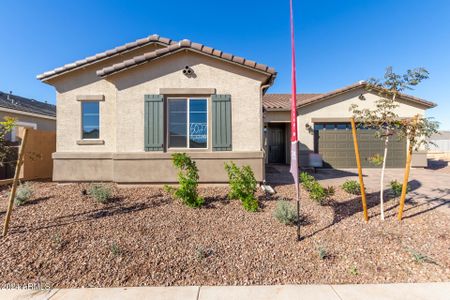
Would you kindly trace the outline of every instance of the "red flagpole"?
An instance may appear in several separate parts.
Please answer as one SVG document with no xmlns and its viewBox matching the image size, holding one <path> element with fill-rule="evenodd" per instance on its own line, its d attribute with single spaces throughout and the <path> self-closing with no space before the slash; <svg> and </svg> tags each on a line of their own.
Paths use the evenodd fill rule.
<svg viewBox="0 0 450 300">
<path fill-rule="evenodd" d="M 297 123 L 297 116 L 296 93 L 296 73 L 295 50 L 294 25 L 293 8 L 293 0 L 290 0 L 290 20 L 291 42 L 291 81 L 292 86 L 291 105 L 291 160 L 290 171 L 293 177 L 296 189 L 297 211 L 297 239 L 301 241 L 300 226 L 300 192 L 299 187 L 298 154 L 298 146 Z"/>
</svg>

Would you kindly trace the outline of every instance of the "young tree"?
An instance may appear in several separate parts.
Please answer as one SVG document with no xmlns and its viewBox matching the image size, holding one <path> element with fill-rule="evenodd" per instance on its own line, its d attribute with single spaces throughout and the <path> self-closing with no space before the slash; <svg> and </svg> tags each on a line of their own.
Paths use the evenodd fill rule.
<svg viewBox="0 0 450 300">
<path fill-rule="evenodd" d="M 390 137 L 398 133 L 402 125 L 400 117 L 394 112 L 399 105 L 397 101 L 398 94 L 405 90 L 411 90 L 422 81 L 428 78 L 429 74 L 427 70 L 423 68 L 416 68 L 408 71 L 403 75 L 399 75 L 393 72 L 392 67 L 387 67 L 383 80 L 370 78 L 366 85 L 366 89 L 377 93 L 380 97 L 376 102 L 376 109 L 359 109 L 358 105 L 354 104 L 349 108 L 353 113 L 355 120 L 362 126 L 367 128 L 376 129 L 375 135 L 384 141 L 384 152 L 382 158 L 377 157 L 374 161 L 379 161 L 382 166 L 380 180 L 380 208 L 381 212 L 380 217 L 384 221 L 384 178 L 389 141 Z"/>
<path fill-rule="evenodd" d="M 6 139 L 6 135 L 14 128 L 16 124 L 16 120 L 10 117 L 6 117 L 5 116 L 4 121 L 0 122 L 0 166 L 3 166 L 8 156 L 11 151 L 11 147 L 8 145 L 8 141 Z"/>
<path fill-rule="evenodd" d="M 399 135 L 407 139 L 409 143 L 408 148 L 407 159 L 404 178 L 401 195 L 398 216 L 398 220 L 402 219 L 403 210 L 408 186 L 409 174 L 411 166 L 411 159 L 413 150 L 416 151 L 420 149 L 429 149 L 430 145 L 435 144 L 428 139 L 434 134 L 438 132 L 439 123 L 435 121 L 431 118 L 425 118 L 416 114 L 415 118 L 402 120 Z"/>
</svg>

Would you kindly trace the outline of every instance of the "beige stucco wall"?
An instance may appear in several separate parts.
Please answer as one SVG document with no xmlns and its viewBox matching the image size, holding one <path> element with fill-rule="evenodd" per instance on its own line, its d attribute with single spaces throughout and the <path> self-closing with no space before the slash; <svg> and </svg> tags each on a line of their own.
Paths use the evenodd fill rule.
<svg viewBox="0 0 450 300">
<path fill-rule="evenodd" d="M 95 64 L 60 76 L 47 82 L 56 88 L 57 122 L 57 152 L 67 152 L 71 151 L 82 152 L 112 152 L 116 150 L 116 90 L 115 86 L 108 81 L 95 75 L 97 70 L 147 52 L 163 47 L 157 44 L 151 44 L 128 53 L 123 54 Z M 104 145 L 77 145 L 77 141 L 81 139 L 81 102 L 76 100 L 78 95 L 104 95 L 105 101 L 100 103 L 100 139 L 104 140 Z"/>
<path fill-rule="evenodd" d="M 56 121 L 55 119 L 43 118 L 35 116 L 23 115 L 23 114 L 7 112 L 3 111 L 0 110 L 0 120 L 3 121 L 6 116 L 15 118 L 17 121 L 31 123 L 36 124 L 38 130 L 47 131 L 56 131 Z"/>
<path fill-rule="evenodd" d="M 306 124 L 313 126 L 312 118 L 350 118 L 353 114 L 348 110 L 352 104 L 357 104 L 361 110 L 367 108 L 374 109 L 379 96 L 376 94 L 368 92 L 365 89 L 361 88 L 323 101 L 302 107 L 298 111 L 298 135 L 301 142 L 300 147 L 301 150 L 314 150 L 314 139 L 313 134 L 308 132 L 306 128 Z M 398 99 L 399 107 L 394 111 L 401 117 L 411 117 L 417 114 L 424 115 L 425 113 L 425 107 L 421 105 L 408 102 Z M 359 97 L 363 93 L 365 100 L 360 100 Z"/>
<path fill-rule="evenodd" d="M 199 54 L 183 51 L 113 75 L 104 79 L 98 77 L 94 71 L 126 58 L 115 59 L 69 73 L 51 81 L 57 91 L 57 151 L 54 155 L 54 169 L 53 180 L 58 181 L 105 181 L 128 182 L 176 182 L 176 173 L 171 163 L 170 153 L 144 151 L 144 94 L 160 94 L 160 89 L 179 89 L 186 88 L 215 89 L 217 94 L 230 94 L 232 109 L 232 152 L 213 152 L 211 148 L 211 136 L 209 131 L 208 150 L 185 150 L 198 162 L 201 182 L 226 182 L 227 178 L 223 167 L 225 162 L 232 160 L 239 164 L 249 164 L 253 168 L 257 180 L 262 181 L 264 177 L 262 143 L 262 115 L 261 84 L 267 80 L 267 75 Z M 100 102 L 100 139 L 104 141 L 104 145 L 80 145 L 76 142 L 81 139 L 81 102 L 76 99 L 81 95 L 103 95 L 105 100 Z M 181 71 L 187 64 L 195 71 L 195 77 L 187 78 Z M 208 99 L 209 124 L 211 124 L 211 110 L 210 95 L 197 95 Z M 140 54 L 135 51 L 132 56 Z"/>
<path fill-rule="evenodd" d="M 53 180 L 58 181 L 112 181 L 120 183 L 173 183 L 177 182 L 177 171 L 173 166 L 170 153 L 143 152 L 139 153 L 134 152 L 110 153 L 59 152 L 53 154 L 54 166 Z M 263 152 L 245 152 L 223 151 L 225 152 L 193 153 L 189 154 L 196 163 L 199 170 L 199 180 L 203 183 L 214 183 L 227 182 L 228 178 L 223 165 L 227 162 L 232 161 L 239 165 L 248 165 L 253 169 L 257 182 L 262 182 L 264 178 Z"/>
<path fill-rule="evenodd" d="M 230 94 L 232 110 L 232 143 L 233 151 L 261 151 L 261 131 L 262 109 L 260 93 L 261 84 L 267 76 L 202 55 L 189 52 L 181 52 L 112 76 L 108 79 L 117 86 L 117 103 L 116 118 L 117 152 L 142 152 L 144 148 L 144 94 L 159 94 L 161 88 L 215 88 L 217 94 Z M 185 66 L 190 66 L 194 71 L 196 77 L 190 78 L 181 73 Z M 208 112 L 211 117 L 210 100 Z"/>
</svg>

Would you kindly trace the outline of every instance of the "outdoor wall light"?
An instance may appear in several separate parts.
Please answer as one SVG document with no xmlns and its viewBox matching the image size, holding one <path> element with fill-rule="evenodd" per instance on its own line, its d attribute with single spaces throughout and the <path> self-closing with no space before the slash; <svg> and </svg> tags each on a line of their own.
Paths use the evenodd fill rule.
<svg viewBox="0 0 450 300">
<path fill-rule="evenodd" d="M 363 101 L 367 99 L 365 97 L 364 94 L 360 94 L 358 98 L 360 98 L 358 99 Z"/>
</svg>

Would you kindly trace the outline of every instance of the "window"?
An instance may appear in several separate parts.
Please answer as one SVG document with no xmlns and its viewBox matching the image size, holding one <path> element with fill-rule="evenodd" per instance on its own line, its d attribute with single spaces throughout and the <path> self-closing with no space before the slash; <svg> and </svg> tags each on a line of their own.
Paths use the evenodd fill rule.
<svg viewBox="0 0 450 300">
<path fill-rule="evenodd" d="M 177 99 L 168 99 L 168 142 L 169 148 L 200 148 L 202 149 L 207 148 L 207 129 L 208 125 L 207 118 L 207 99 L 187 98 Z"/>
<path fill-rule="evenodd" d="M 80 104 L 82 104 L 82 139 L 99 139 L 99 101 L 84 101 Z"/>
<path fill-rule="evenodd" d="M 351 130 L 351 124 L 349 123 L 315 123 L 314 126 L 314 130 Z"/>
</svg>

